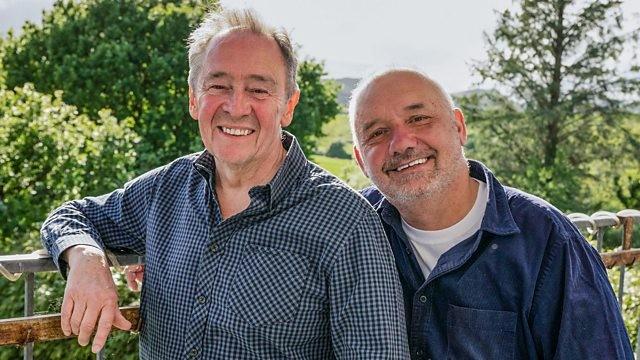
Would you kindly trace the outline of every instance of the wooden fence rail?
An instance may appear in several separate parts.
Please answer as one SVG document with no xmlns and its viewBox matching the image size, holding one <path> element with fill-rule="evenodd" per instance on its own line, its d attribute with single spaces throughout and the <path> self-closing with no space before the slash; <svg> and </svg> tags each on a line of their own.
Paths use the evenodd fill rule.
<svg viewBox="0 0 640 360">
<path fill-rule="evenodd" d="M 19 345 L 23 346 L 29 343 L 59 340 L 75 337 L 75 335 L 69 336 L 64 335 L 60 326 L 60 314 L 49 314 L 47 315 L 41 315 L 17 318 L 5 319 L 0 320 L 0 346 L 15 345 Z M 138 329 L 139 317 L 139 307 L 121 307 L 120 309 L 124 317 L 132 323 L 131 329 Z M 122 331 L 114 327 L 113 330 Z"/>
</svg>

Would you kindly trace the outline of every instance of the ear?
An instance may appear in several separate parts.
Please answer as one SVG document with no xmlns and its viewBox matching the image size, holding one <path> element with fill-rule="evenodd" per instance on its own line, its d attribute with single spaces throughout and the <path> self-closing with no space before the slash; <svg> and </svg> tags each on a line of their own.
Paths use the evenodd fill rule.
<svg viewBox="0 0 640 360">
<path fill-rule="evenodd" d="M 195 92 L 191 86 L 189 86 L 189 92 L 188 90 L 189 96 L 189 112 L 192 118 L 197 121 L 198 119 L 198 101 Z"/>
<path fill-rule="evenodd" d="M 361 154 L 359 150 L 355 144 L 353 147 L 353 150 L 354 156 L 359 167 L 363 173 L 368 179 L 369 177 L 365 169 L 364 163 L 362 159 Z"/>
<path fill-rule="evenodd" d="M 296 90 L 290 97 L 287 101 L 285 113 L 283 115 L 280 122 L 282 128 L 288 127 L 292 121 L 293 116 L 295 108 L 299 102 L 300 94 L 300 90 Z"/>
<path fill-rule="evenodd" d="M 462 110 L 458 108 L 454 108 L 453 110 L 454 118 L 458 135 L 460 142 L 461 145 L 465 145 L 467 141 L 467 133 L 465 119 Z"/>
</svg>

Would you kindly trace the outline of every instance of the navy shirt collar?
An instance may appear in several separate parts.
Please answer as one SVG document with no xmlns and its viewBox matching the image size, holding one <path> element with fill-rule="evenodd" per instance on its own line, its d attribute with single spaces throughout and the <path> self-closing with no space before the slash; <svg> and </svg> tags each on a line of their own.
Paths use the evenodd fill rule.
<svg viewBox="0 0 640 360">
<path fill-rule="evenodd" d="M 504 188 L 489 169 L 479 161 L 473 160 L 468 160 L 470 172 L 470 176 L 486 183 L 489 195 L 486 209 L 481 228 L 481 230 L 489 232 L 498 235 L 508 235 L 521 232 L 515 221 L 508 203 L 508 199 Z"/>
</svg>

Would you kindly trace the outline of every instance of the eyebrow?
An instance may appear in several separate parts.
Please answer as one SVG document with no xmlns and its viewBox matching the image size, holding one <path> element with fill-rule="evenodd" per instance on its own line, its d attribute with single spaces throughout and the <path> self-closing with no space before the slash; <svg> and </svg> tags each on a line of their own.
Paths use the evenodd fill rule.
<svg viewBox="0 0 640 360">
<path fill-rule="evenodd" d="M 406 111 L 411 111 L 415 110 L 424 109 L 425 107 L 426 106 L 422 103 L 414 103 L 407 106 L 405 106 L 403 110 Z"/>
<path fill-rule="evenodd" d="M 361 129 L 361 133 L 365 133 L 379 123 L 381 121 L 378 119 L 374 119 L 370 121 L 364 124 L 364 125 Z"/>
<path fill-rule="evenodd" d="M 218 79 L 223 77 L 227 77 L 229 76 L 227 73 L 223 72 L 211 72 L 213 73 L 208 73 L 203 80 L 203 83 L 209 81 L 209 80 Z"/>
<path fill-rule="evenodd" d="M 276 84 L 276 81 L 272 78 L 268 76 L 264 75 L 256 74 L 251 74 L 247 76 L 248 79 L 260 82 L 268 83 L 274 85 Z M 227 77 L 232 77 L 228 73 L 221 71 L 216 72 L 208 73 L 205 77 L 203 82 L 206 82 L 210 80 L 222 78 Z"/>
<path fill-rule="evenodd" d="M 274 85 L 276 84 L 276 81 L 272 78 L 268 76 L 256 74 L 252 74 L 247 77 L 251 80 L 254 80 L 260 82 L 268 83 Z"/>
</svg>

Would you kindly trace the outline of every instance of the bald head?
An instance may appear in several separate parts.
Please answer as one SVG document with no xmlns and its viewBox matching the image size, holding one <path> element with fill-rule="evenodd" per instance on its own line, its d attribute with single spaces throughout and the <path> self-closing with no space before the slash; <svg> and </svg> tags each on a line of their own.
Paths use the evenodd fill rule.
<svg viewBox="0 0 640 360">
<path fill-rule="evenodd" d="M 376 73 L 368 77 L 363 78 L 352 92 L 349 105 L 349 119 L 354 145 L 359 146 L 358 135 L 356 131 L 356 121 L 361 121 L 363 113 L 362 105 L 366 103 L 368 107 L 372 102 L 381 106 L 394 105 L 389 103 L 392 99 L 388 95 L 401 95 L 407 93 L 409 89 L 422 86 L 429 95 L 429 106 L 434 106 L 453 111 L 454 107 L 453 101 L 449 94 L 445 92 L 441 85 L 422 72 L 410 69 L 391 69 Z M 424 106 L 428 106 L 419 102 L 406 105 Z"/>
</svg>

